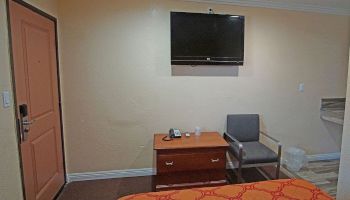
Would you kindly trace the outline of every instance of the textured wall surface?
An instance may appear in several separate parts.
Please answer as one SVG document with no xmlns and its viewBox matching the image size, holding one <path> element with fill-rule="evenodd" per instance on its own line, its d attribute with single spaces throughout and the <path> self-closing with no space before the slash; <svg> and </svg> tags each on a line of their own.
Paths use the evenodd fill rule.
<svg viewBox="0 0 350 200">
<path fill-rule="evenodd" d="M 153 132 L 167 132 L 170 127 L 177 127 L 183 130 L 191 130 L 198 125 L 204 130 L 216 130 L 222 132 L 225 127 L 225 116 L 229 113 L 261 113 L 262 127 L 282 141 L 285 146 L 295 145 L 306 149 L 308 154 L 339 152 L 340 148 L 339 138 L 320 119 L 320 99 L 326 97 L 345 97 L 349 39 L 349 17 L 281 10 L 194 3 L 180 1 L 156 0 L 131 1 L 99 0 L 84 1 L 80 0 L 62 0 L 58 1 L 61 30 L 61 61 L 63 93 L 64 125 L 68 173 L 122 169 L 147 168 L 152 166 L 152 152 Z M 246 15 L 246 40 L 245 65 L 239 68 L 238 77 L 171 77 L 170 52 L 170 11 L 207 12 L 208 7 L 212 7 L 216 13 Z M 299 93 L 297 89 L 299 83 L 305 83 L 305 93 Z"/>
<path fill-rule="evenodd" d="M 144 1 L 118 1 L 106 0 L 102 1 L 64 0 L 29 0 L 31 4 L 36 5 L 55 17 L 59 12 L 61 59 L 61 75 L 63 90 L 64 124 L 68 173 L 79 172 L 152 167 L 152 141 L 154 132 L 165 132 L 171 127 L 177 127 L 183 130 L 193 130 L 194 126 L 201 126 L 203 130 L 216 130 L 223 132 L 225 125 L 225 117 L 227 113 L 260 113 L 262 118 L 262 127 L 279 139 L 287 146 L 296 145 L 306 149 L 309 154 L 336 152 L 340 150 L 339 135 L 334 135 L 335 131 L 319 119 L 320 99 L 324 97 L 345 97 L 349 38 L 349 17 L 269 9 L 254 8 L 154 0 Z M 170 34 L 169 11 L 206 12 L 208 7 L 213 7 L 216 13 L 240 14 L 246 16 L 246 64 L 239 68 L 238 77 L 172 77 L 170 62 Z M 0 166 L 0 199 L 22 199 L 18 153 L 15 130 L 13 109 L 4 109 L 0 107 L 0 132 L 1 160 L 5 160 L 7 164 Z M 0 0 L 0 42 L 0 90 L 12 90 L 11 82 L 5 9 L 5 0 Z M 296 88 L 300 82 L 305 83 L 305 93 L 299 93 Z M 350 157 L 343 153 L 343 158 Z M 347 183 L 345 178 L 340 182 Z"/>
<path fill-rule="evenodd" d="M 58 12 L 58 0 L 24 0 L 28 3 L 34 6 L 51 15 L 57 18 Z"/>
<path fill-rule="evenodd" d="M 19 163 L 19 157 L 15 123 L 14 108 L 4 108 L 0 104 L 0 158 L 1 162 L 0 167 L 0 200 L 18 200 L 23 199 L 22 191 L 21 174 Z M 9 51 L 9 43 L 7 22 L 6 9 L 6 0 L 0 0 L 0 72 L 0 91 L 10 91 L 11 95 L 13 94 Z M 57 7 L 56 0 L 31 0 L 29 3 L 33 4 L 52 15 L 57 16 Z M 11 105 L 13 105 L 13 97 L 11 100 Z"/>
<path fill-rule="evenodd" d="M 22 199 L 22 191 L 20 170 L 19 163 L 19 157 L 17 145 L 17 139 L 16 134 L 14 112 L 13 108 L 3 108 L 1 99 L 0 112 L 0 158 L 1 162 L 0 167 L 0 199 L 10 199 L 17 200 Z M 10 67 L 9 50 L 7 21 L 6 10 L 6 0 L 0 0 L 0 69 L 0 91 L 8 91 L 12 92 L 11 74 Z"/>
</svg>

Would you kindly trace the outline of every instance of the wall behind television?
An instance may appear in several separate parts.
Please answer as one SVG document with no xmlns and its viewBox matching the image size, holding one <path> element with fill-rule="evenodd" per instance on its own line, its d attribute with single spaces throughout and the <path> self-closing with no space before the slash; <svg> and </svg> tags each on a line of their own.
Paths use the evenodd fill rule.
<svg viewBox="0 0 350 200">
<path fill-rule="evenodd" d="M 265 130 L 282 141 L 285 146 L 298 146 L 306 149 L 308 154 L 340 152 L 339 135 L 330 130 L 320 119 L 320 100 L 324 97 L 345 97 L 350 32 L 349 27 L 350 17 L 282 10 L 205 4 L 166 0 L 131 1 L 97 0 L 59 0 L 59 9 L 60 35 L 64 122 L 67 164 L 69 173 L 108 170 L 152 167 L 152 152 L 153 133 L 158 132 L 167 132 L 170 127 L 177 127 L 183 130 L 191 130 L 198 125 L 204 130 L 225 131 L 225 118 L 228 113 L 259 113 Z M 217 13 L 246 15 L 246 28 L 245 65 L 239 68 L 238 76 L 225 77 L 171 76 L 170 53 L 170 11 L 206 12 L 209 6 Z M 298 83 L 305 83 L 305 93 L 297 92 Z"/>
</svg>

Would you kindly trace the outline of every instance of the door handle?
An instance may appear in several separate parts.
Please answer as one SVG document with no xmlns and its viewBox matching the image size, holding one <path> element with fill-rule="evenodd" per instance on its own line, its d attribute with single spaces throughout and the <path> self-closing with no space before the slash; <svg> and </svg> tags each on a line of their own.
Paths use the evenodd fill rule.
<svg viewBox="0 0 350 200">
<path fill-rule="evenodd" d="M 30 129 L 30 125 L 34 123 L 35 122 L 34 120 L 30 121 L 28 119 L 28 108 L 27 104 L 23 104 L 19 106 L 19 116 L 20 114 L 19 122 L 19 126 L 20 136 L 21 142 L 25 142 L 28 138 Z"/>
<path fill-rule="evenodd" d="M 22 123 L 22 125 L 27 126 L 33 125 L 32 124 L 36 121 L 34 120 L 30 121 L 26 120 L 23 120 Z"/>
<path fill-rule="evenodd" d="M 220 159 L 218 158 L 216 159 L 211 159 L 211 161 L 212 163 L 219 162 Z"/>
<path fill-rule="evenodd" d="M 30 129 L 30 125 L 34 123 L 34 119 L 33 121 L 28 121 L 28 120 L 23 118 L 22 116 L 19 120 L 19 124 L 20 134 L 21 142 L 25 142 L 28 138 Z"/>
</svg>

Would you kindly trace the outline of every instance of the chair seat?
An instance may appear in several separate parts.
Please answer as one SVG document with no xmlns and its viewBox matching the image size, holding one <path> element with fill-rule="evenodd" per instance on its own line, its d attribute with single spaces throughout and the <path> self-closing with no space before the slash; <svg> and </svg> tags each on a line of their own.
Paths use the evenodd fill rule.
<svg viewBox="0 0 350 200">
<path fill-rule="evenodd" d="M 242 163 L 245 164 L 251 164 L 266 163 L 277 162 L 278 160 L 278 155 L 273 151 L 269 148 L 263 144 L 257 141 L 253 141 L 255 142 L 242 142 L 243 146 L 243 150 Z M 239 148 L 237 143 L 231 142 L 230 144 L 229 151 L 237 158 L 238 158 L 239 152 Z"/>
</svg>

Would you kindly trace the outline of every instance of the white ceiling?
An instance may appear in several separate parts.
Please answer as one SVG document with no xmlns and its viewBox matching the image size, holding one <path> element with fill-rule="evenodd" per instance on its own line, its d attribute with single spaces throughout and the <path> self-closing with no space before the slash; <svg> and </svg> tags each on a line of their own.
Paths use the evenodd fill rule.
<svg viewBox="0 0 350 200">
<path fill-rule="evenodd" d="M 350 0 L 186 0 L 189 1 L 202 2 L 211 3 L 228 4 L 246 6 L 264 7 L 269 8 L 273 8 L 293 10 L 299 10 L 303 11 L 316 12 L 341 15 L 346 15 L 350 16 Z"/>
</svg>

